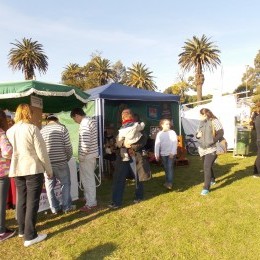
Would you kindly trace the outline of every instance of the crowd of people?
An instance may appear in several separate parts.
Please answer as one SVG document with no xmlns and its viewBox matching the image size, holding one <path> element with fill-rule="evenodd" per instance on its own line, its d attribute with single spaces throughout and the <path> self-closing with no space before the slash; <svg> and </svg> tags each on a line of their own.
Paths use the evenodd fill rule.
<svg viewBox="0 0 260 260">
<path fill-rule="evenodd" d="M 43 183 L 45 183 L 46 190 L 50 208 L 52 214 L 65 213 L 75 210 L 76 206 L 72 204 L 70 172 L 68 162 L 72 156 L 72 146 L 67 128 L 62 124 L 54 114 L 49 114 L 46 118 L 46 125 L 40 131 L 32 122 L 32 112 L 30 106 L 26 104 L 20 104 L 16 111 L 14 120 L 15 124 L 8 129 L 5 112 L 0 110 L 0 198 L 0 241 L 4 241 L 14 235 L 16 231 L 6 228 L 6 203 L 9 184 L 9 177 L 14 178 L 17 190 L 17 203 L 16 207 L 18 227 L 18 236 L 24 239 L 24 246 L 28 247 L 43 240 L 48 236 L 45 234 L 38 234 L 36 229 L 37 215 Z M 141 121 L 137 115 L 127 108 L 121 112 L 121 118 L 122 124 L 118 131 L 116 142 L 117 151 L 115 155 L 111 202 L 107 208 L 114 210 L 122 206 L 126 180 L 130 175 L 135 181 L 134 203 L 140 203 L 144 198 L 144 182 L 151 179 L 151 171 L 145 148 L 147 141 L 147 136 L 144 131 L 145 123 Z M 95 177 L 96 159 L 99 155 L 98 146 L 98 133 L 96 120 L 87 116 L 82 108 L 76 108 L 71 111 L 70 116 L 79 126 L 79 144 L 78 148 L 79 174 L 83 189 L 85 204 L 79 210 L 85 212 L 90 212 L 97 208 L 96 186 Z M 200 110 L 201 119 L 196 136 L 199 144 L 199 153 L 203 160 L 204 183 L 201 195 L 207 195 L 210 191 L 210 187 L 216 183 L 213 168 L 213 164 L 217 157 L 215 144 L 223 139 L 224 131 L 220 122 L 209 109 L 204 108 Z M 165 181 L 164 185 L 167 190 L 171 190 L 173 186 L 174 174 L 174 163 L 177 153 L 178 140 L 176 132 L 172 128 L 172 120 L 166 117 L 160 120 L 160 130 L 157 134 L 154 144 L 154 154 L 157 161 L 161 160 L 165 173 Z M 54 189 L 58 180 L 61 186 L 61 203 L 56 197 Z M 256 161 L 257 170 L 259 167 L 259 154 Z"/>
</svg>

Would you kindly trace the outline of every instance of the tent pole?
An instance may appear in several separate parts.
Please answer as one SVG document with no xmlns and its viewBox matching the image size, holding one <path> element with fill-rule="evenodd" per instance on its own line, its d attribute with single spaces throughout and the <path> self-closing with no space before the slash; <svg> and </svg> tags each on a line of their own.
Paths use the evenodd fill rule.
<svg viewBox="0 0 260 260">
<path fill-rule="evenodd" d="M 181 122 L 181 105 L 179 101 L 179 135 L 182 135 Z"/>
<path fill-rule="evenodd" d="M 103 131 L 102 119 L 101 108 L 101 101 L 100 99 L 96 99 L 95 102 L 95 109 L 97 121 L 98 134 L 99 150 L 99 171 L 99 175 L 95 175 L 97 182 L 96 187 L 97 185 L 97 187 L 101 185 L 101 179 L 103 168 Z"/>
</svg>

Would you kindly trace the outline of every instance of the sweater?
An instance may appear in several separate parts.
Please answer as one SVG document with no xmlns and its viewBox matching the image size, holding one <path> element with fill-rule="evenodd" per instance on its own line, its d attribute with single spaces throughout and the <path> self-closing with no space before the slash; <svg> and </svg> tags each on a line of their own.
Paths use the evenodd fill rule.
<svg viewBox="0 0 260 260">
<path fill-rule="evenodd" d="M 157 133 L 155 143 L 154 153 L 156 158 L 159 158 L 160 154 L 162 156 L 176 155 L 177 153 L 177 145 L 178 143 L 177 136 L 174 130 L 170 130 L 168 131 L 161 131 Z"/>
<path fill-rule="evenodd" d="M 5 131 L 0 128 L 0 178 L 7 176 L 8 176 L 9 172 L 10 165 L 11 161 L 12 152 L 13 150 L 11 145 L 9 141 L 6 136 Z"/>
<path fill-rule="evenodd" d="M 199 149 L 198 149 L 200 156 L 203 156 L 214 152 L 217 150 L 216 146 L 216 142 L 220 141 L 223 139 L 224 131 L 222 126 L 219 120 L 217 119 L 213 119 L 211 120 L 205 120 L 201 121 L 197 132 L 202 132 L 202 136 L 198 139 Z"/>
<path fill-rule="evenodd" d="M 69 134 L 67 128 L 63 125 L 59 123 L 53 122 L 51 122 L 40 130 L 41 133 L 45 142 L 47 150 L 52 166 L 59 166 L 66 165 L 69 160 L 71 159 L 72 155 L 72 146 L 70 140 Z"/>
<path fill-rule="evenodd" d="M 132 123 L 123 124 L 121 128 L 119 130 L 118 139 L 119 143 L 120 141 L 124 141 L 124 145 L 126 148 L 130 148 L 132 144 L 136 143 L 141 137 L 142 135 L 141 131 L 144 129 L 145 125 L 142 121 L 141 123 L 136 122 L 132 122 Z"/>
<path fill-rule="evenodd" d="M 94 158 L 98 157 L 98 144 L 97 125 L 96 120 L 88 117 L 84 117 L 81 122 L 80 124 L 79 131 L 79 146 L 78 150 L 79 160 L 81 160 L 85 158 Z"/>
</svg>

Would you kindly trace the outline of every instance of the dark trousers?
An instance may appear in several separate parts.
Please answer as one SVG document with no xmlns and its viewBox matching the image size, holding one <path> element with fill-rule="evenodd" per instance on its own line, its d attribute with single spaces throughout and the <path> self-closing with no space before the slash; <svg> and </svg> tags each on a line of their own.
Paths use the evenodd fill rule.
<svg viewBox="0 0 260 260">
<path fill-rule="evenodd" d="M 4 178 L 0 178 L 0 234 L 5 232 L 6 230 L 5 224 L 6 220 L 6 212 L 7 198 L 10 184 L 10 180 L 9 177 L 2 177 Z"/>
<path fill-rule="evenodd" d="M 136 180 L 135 187 L 135 199 L 140 200 L 144 199 L 143 198 L 143 183 L 139 181 L 138 175 L 136 174 L 135 176 L 130 164 L 132 162 L 130 161 L 124 161 L 124 162 L 117 158 L 115 170 L 113 177 L 113 186 L 112 201 L 115 205 L 120 206 L 122 205 L 123 195 L 125 186 L 126 178 L 130 175 L 134 175 L 135 177 L 135 182 Z"/>
<path fill-rule="evenodd" d="M 38 174 L 23 176 L 15 177 L 15 181 L 17 189 L 18 200 L 17 205 L 17 218 L 19 229 L 19 234 L 24 234 L 24 240 L 31 240 L 37 237 L 36 224 L 37 218 L 37 214 L 39 207 L 40 195 L 41 195 L 44 178 L 43 172 Z"/>
<path fill-rule="evenodd" d="M 212 152 L 214 153 L 206 154 L 206 155 L 202 157 L 203 162 L 204 178 L 204 184 L 203 189 L 205 189 L 209 190 L 210 188 L 210 183 L 211 181 L 215 181 L 215 175 L 214 177 L 213 167 L 214 161 L 215 161 L 217 157 L 216 152 Z"/>
<path fill-rule="evenodd" d="M 257 141 L 257 156 L 255 161 L 254 170 L 254 174 L 260 174 L 260 141 Z"/>
</svg>

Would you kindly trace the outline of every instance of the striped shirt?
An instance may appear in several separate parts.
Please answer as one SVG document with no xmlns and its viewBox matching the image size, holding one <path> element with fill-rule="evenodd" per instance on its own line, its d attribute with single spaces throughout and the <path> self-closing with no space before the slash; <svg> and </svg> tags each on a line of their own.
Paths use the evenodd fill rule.
<svg viewBox="0 0 260 260">
<path fill-rule="evenodd" d="M 98 157 L 98 144 L 97 125 L 96 120 L 88 117 L 84 117 L 81 122 L 80 124 L 79 131 L 79 146 L 78 153 L 79 157 L 94 158 Z"/>
<path fill-rule="evenodd" d="M 52 166 L 60 166 L 64 165 L 71 159 L 72 155 L 72 146 L 70 140 L 69 134 L 67 128 L 63 125 L 59 123 L 54 122 L 50 122 L 49 124 L 44 127 L 41 131 L 41 133 L 46 144 L 47 150 Z"/>
</svg>

